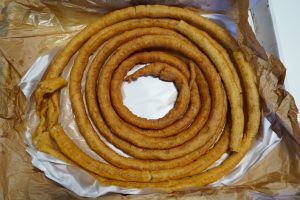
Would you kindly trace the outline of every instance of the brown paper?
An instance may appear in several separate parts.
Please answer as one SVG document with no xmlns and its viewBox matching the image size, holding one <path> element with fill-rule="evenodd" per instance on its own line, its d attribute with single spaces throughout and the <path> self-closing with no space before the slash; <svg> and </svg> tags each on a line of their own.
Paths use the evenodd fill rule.
<svg viewBox="0 0 300 200">
<path fill-rule="evenodd" d="M 24 0 L 8 1 L 4 0 L 0 3 L 3 8 L 0 17 L 0 162 L 0 199 L 83 199 L 66 189 L 45 177 L 43 173 L 34 168 L 31 164 L 31 158 L 26 152 L 26 147 L 24 143 L 24 127 L 25 99 L 18 86 L 20 79 L 35 60 L 40 54 L 55 47 L 62 47 L 75 34 L 102 14 L 111 10 L 136 4 L 138 1 L 76 1 Z M 239 28 L 238 40 L 251 63 L 256 74 L 261 98 L 263 113 L 272 124 L 273 129 L 283 140 L 261 161 L 255 164 L 235 185 L 222 187 L 217 189 L 206 187 L 197 192 L 185 192 L 169 194 L 134 195 L 123 196 L 116 194 L 109 194 L 100 199 L 218 199 L 258 199 L 283 196 L 287 199 L 292 199 L 300 189 L 300 128 L 297 119 L 298 111 L 293 98 L 284 88 L 285 68 L 276 57 L 267 54 L 257 41 L 247 21 L 247 11 L 248 5 L 247 1 L 232 0 L 227 4 L 220 1 L 210 1 L 202 0 L 198 2 L 192 1 L 188 4 L 176 4 L 182 6 L 201 6 L 202 12 L 215 12 L 224 13 L 236 20 Z"/>
</svg>

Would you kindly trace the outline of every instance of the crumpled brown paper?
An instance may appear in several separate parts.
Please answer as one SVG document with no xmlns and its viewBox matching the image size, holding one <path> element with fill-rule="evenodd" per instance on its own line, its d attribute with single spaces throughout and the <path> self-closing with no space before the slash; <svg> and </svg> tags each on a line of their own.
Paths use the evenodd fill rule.
<svg viewBox="0 0 300 200">
<path fill-rule="evenodd" d="M 62 47 L 75 34 L 102 14 L 112 10 L 127 6 L 146 3 L 150 1 L 122 1 L 90 0 L 86 1 L 68 0 L 19 0 L 11 1 L 3 0 L 0 5 L 0 123 L 0 199 L 83 199 L 52 181 L 46 178 L 43 173 L 33 168 L 31 164 L 31 159 L 25 150 L 23 133 L 24 129 L 25 100 L 18 86 L 19 81 L 22 76 L 40 54 L 55 47 Z M 247 21 L 247 1 L 230 0 L 220 1 L 215 0 L 211 1 L 206 0 L 194 1 L 151 1 L 152 2 L 200 8 L 201 12 L 224 13 L 236 20 L 239 28 L 238 40 L 256 72 L 263 110 L 263 114 L 270 120 L 274 131 L 283 139 L 262 161 L 257 163 L 233 186 L 226 186 L 217 189 L 205 187 L 198 192 L 186 193 L 139 195 L 124 196 L 116 194 L 106 195 L 100 199 L 229 199 L 254 199 L 277 198 L 294 199 L 300 190 L 300 128 L 297 119 L 298 111 L 292 96 L 284 88 L 285 68 L 276 57 L 267 54 L 255 38 Z"/>
</svg>

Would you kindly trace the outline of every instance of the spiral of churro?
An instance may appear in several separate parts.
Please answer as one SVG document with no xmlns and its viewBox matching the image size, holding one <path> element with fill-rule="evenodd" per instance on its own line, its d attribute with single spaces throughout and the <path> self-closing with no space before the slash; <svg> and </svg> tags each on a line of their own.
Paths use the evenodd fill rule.
<svg viewBox="0 0 300 200">
<path fill-rule="evenodd" d="M 203 186 L 218 180 L 236 166 L 251 147 L 260 123 L 259 99 L 252 70 L 236 42 L 225 29 L 192 11 L 182 8 L 159 5 L 141 5 L 115 11 L 103 16 L 76 35 L 64 48 L 60 50 L 52 61 L 44 78 L 40 83 L 35 93 L 36 101 L 36 110 L 41 122 L 33 135 L 33 142 L 39 150 L 53 155 L 88 171 L 102 184 L 139 188 L 151 187 L 169 191 L 179 190 L 188 187 Z M 154 76 L 164 81 L 173 82 L 178 92 L 174 107 L 164 116 L 158 119 L 148 119 L 137 116 L 124 105 L 121 89 L 123 81 L 132 82 L 141 76 Z M 91 149 L 107 162 L 103 162 L 94 159 L 85 153 L 67 136 L 58 119 L 60 113 L 59 96 L 60 89 L 68 84 L 72 109 L 78 129 Z M 60 75 L 73 56 L 75 60 L 72 66 L 69 81 L 64 80 Z M 117 153 L 102 140 L 99 134 L 118 149 L 126 153 L 130 157 L 125 157 Z M 220 165 L 207 169 L 226 152 L 231 153 Z M 146 65 L 132 74 L 126 74 L 138 64 Z M 86 72 L 86 79 L 83 83 L 83 77 Z M 88 64 L 94 54 L 93 60 Z"/>
</svg>

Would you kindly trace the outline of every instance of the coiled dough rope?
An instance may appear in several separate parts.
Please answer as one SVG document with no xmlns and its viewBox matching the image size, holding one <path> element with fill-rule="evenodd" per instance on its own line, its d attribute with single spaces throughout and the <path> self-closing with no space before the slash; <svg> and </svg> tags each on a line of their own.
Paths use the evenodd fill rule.
<svg viewBox="0 0 300 200">
<path fill-rule="evenodd" d="M 37 113 L 40 118 L 40 122 L 33 136 L 33 142 L 39 150 L 53 155 L 88 171 L 102 183 L 130 187 L 154 187 L 169 191 L 179 190 L 186 187 L 206 185 L 220 178 L 237 165 L 250 148 L 258 130 L 260 121 L 259 99 L 253 73 L 235 41 L 228 32 L 213 22 L 189 10 L 161 5 L 141 5 L 111 12 L 87 27 L 74 37 L 56 56 L 51 63 L 46 75 L 35 92 Z M 143 76 L 157 76 L 162 80 L 174 82 L 179 93 L 174 107 L 162 118 L 152 120 L 141 118 L 132 113 L 122 102 L 121 85 L 123 81 L 131 81 Z M 59 90 L 69 84 L 70 97 L 75 118 L 79 130 L 91 149 L 108 162 L 106 163 L 93 159 L 76 146 L 65 133 L 58 121 L 59 113 Z M 78 52 L 71 70 L 69 83 L 60 76 L 65 67 L 76 52 Z M 131 157 L 124 157 L 115 152 L 101 140 L 95 128 L 112 144 L 129 155 Z M 230 149 L 231 155 L 218 166 L 205 170 Z M 140 63 L 149 64 L 128 77 L 127 72 Z M 87 70 L 87 78 L 85 84 L 85 96 L 81 93 L 83 74 Z M 89 57 L 96 52 L 96 56 L 88 68 Z M 57 144 L 58 149 L 54 148 L 53 141 Z M 84 97 L 87 105 L 84 104 Z"/>
</svg>

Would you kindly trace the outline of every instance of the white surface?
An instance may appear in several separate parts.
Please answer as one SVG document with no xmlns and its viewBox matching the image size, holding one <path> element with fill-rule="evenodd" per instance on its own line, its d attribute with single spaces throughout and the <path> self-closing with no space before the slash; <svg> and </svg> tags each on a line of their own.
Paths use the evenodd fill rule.
<svg viewBox="0 0 300 200">
<path fill-rule="evenodd" d="M 129 109 L 132 112 L 137 116 L 149 119 L 157 119 L 162 117 L 166 115 L 174 106 L 177 96 L 177 91 L 175 85 L 171 82 L 162 81 L 158 78 L 148 77 L 141 77 L 137 80 L 130 83 L 125 82 L 123 85 L 123 102 Z"/>
<path fill-rule="evenodd" d="M 273 24 L 278 45 L 279 55 L 281 60 L 284 64 L 287 69 L 287 75 L 285 84 L 287 90 L 294 96 L 298 109 L 300 106 L 300 60 L 300 22 L 299 23 L 300 16 L 300 0 L 284 0 L 286 1 L 278 0 L 269 0 L 269 4 L 272 17 L 273 21 Z M 298 115 L 298 121 L 300 118 Z"/>
</svg>

